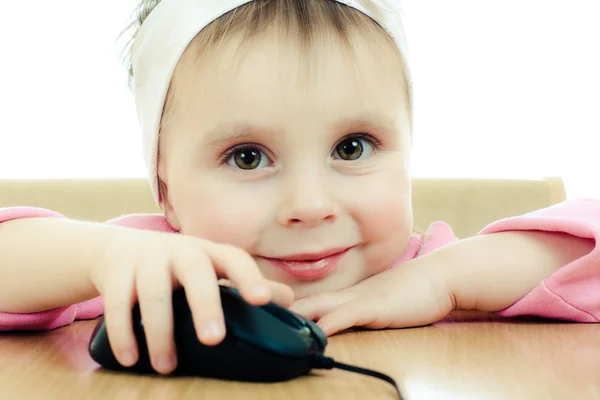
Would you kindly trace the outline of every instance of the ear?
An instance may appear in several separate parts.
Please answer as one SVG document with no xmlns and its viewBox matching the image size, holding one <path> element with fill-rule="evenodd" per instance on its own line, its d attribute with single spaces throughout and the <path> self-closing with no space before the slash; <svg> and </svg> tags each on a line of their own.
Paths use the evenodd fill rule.
<svg viewBox="0 0 600 400">
<path fill-rule="evenodd" d="M 164 163 L 160 162 L 160 156 L 159 154 L 158 163 L 158 188 L 162 202 L 161 206 L 162 206 L 165 217 L 167 221 L 175 230 L 180 231 L 181 227 L 169 195 L 167 175 L 165 170 Z"/>
</svg>

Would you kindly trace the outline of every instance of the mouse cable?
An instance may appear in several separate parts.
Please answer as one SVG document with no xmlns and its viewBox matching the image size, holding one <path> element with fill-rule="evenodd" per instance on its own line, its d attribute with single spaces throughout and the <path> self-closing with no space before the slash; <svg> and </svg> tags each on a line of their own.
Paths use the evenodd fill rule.
<svg viewBox="0 0 600 400">
<path fill-rule="evenodd" d="M 394 386 L 398 395 L 399 399 L 402 400 L 402 395 L 400 390 L 397 384 L 394 379 L 387 375 L 375 371 L 338 362 L 331 358 L 323 355 L 319 355 L 315 357 L 315 363 L 314 368 L 319 369 L 326 369 L 330 370 L 335 368 L 343 370 L 357 373 L 377 378 L 385 381 L 389 383 Z"/>
</svg>

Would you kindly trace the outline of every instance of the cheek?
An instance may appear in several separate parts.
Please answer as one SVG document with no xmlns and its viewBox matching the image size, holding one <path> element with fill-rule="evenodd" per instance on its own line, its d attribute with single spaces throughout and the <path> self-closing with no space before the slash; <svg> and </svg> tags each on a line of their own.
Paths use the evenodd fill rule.
<svg viewBox="0 0 600 400">
<path fill-rule="evenodd" d="M 193 185 L 189 185 L 183 190 L 178 190 L 174 187 L 172 198 L 173 206 L 181 225 L 182 233 L 203 238 L 220 243 L 227 243 L 251 251 L 269 219 L 268 206 L 263 207 L 266 201 L 264 193 L 257 190 L 251 192 L 245 191 L 238 186 L 234 188 L 217 180 L 205 179 L 200 182 L 196 181 Z"/>
<path fill-rule="evenodd" d="M 381 242 L 387 240 L 391 236 L 396 236 L 403 233 L 410 232 L 412 224 L 412 212 L 409 188 L 382 186 L 371 185 L 370 189 L 365 191 L 359 196 L 360 204 L 356 204 L 353 212 L 355 220 L 359 223 L 364 237 L 371 242 Z"/>
<path fill-rule="evenodd" d="M 369 245 L 365 251 L 367 274 L 379 272 L 392 264 L 403 252 L 412 230 L 412 212 L 410 179 L 407 172 L 403 169 L 396 169 L 397 173 L 388 173 L 370 177 L 365 185 L 361 186 L 360 192 L 356 195 L 351 212 L 361 231 L 362 237 Z"/>
</svg>

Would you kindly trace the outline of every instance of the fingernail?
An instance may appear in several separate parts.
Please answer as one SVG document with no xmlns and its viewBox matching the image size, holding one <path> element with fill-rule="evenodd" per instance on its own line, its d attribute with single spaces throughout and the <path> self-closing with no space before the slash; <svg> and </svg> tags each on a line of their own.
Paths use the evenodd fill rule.
<svg viewBox="0 0 600 400">
<path fill-rule="evenodd" d="M 158 358 L 157 364 L 157 368 L 162 372 L 170 371 L 175 368 L 176 361 L 174 356 L 167 355 L 163 355 Z"/>
<path fill-rule="evenodd" d="M 215 322 L 211 322 L 206 325 L 202 331 L 202 338 L 205 340 L 210 340 L 215 339 L 221 335 L 221 330 L 220 325 Z"/>
<path fill-rule="evenodd" d="M 270 295 L 270 290 L 268 286 L 264 284 L 258 284 L 253 287 L 252 291 L 254 295 L 261 297 L 266 297 Z"/>
<path fill-rule="evenodd" d="M 126 366 L 132 366 L 135 362 L 136 361 L 135 354 L 133 351 L 125 351 L 120 357 L 125 367 Z"/>
</svg>

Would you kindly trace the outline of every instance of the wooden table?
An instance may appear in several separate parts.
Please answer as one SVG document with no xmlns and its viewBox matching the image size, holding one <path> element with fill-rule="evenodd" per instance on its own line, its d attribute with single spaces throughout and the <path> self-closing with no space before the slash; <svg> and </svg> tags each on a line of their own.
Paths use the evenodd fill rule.
<svg viewBox="0 0 600 400">
<path fill-rule="evenodd" d="M 463 312 L 432 326 L 400 330 L 345 333 L 331 338 L 327 354 L 342 362 L 352 363 L 389 374 L 397 380 L 406 400 L 417 399 L 512 399 L 578 399 L 600 399 L 600 324 L 573 324 L 533 320 L 509 321 L 483 314 Z M 99 369 L 86 352 L 94 321 L 83 321 L 55 331 L 41 334 L 0 333 L 0 399 L 22 400 L 85 399 L 192 399 L 196 400 L 207 399 L 395 399 L 395 393 L 391 385 L 380 380 L 339 370 L 324 371 L 290 382 L 274 384 L 258 384 L 231 382 L 194 378 L 145 377 L 113 373 Z"/>
</svg>

